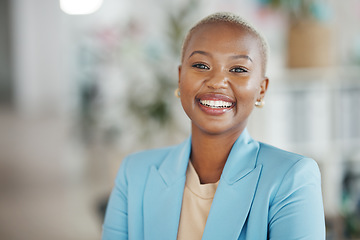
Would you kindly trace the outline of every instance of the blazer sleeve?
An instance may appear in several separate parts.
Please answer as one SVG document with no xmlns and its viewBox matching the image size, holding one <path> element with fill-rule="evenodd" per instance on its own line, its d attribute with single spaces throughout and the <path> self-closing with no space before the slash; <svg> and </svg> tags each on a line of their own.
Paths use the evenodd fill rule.
<svg viewBox="0 0 360 240">
<path fill-rule="evenodd" d="M 108 203 L 104 220 L 102 236 L 102 240 L 116 240 L 120 239 L 124 240 L 128 239 L 128 215 L 127 208 L 128 187 L 126 175 L 126 171 L 127 159 L 125 158 L 122 162 L 115 180 L 115 185 L 111 193 Z"/>
<path fill-rule="evenodd" d="M 307 158 L 303 158 L 296 162 L 286 173 L 270 206 L 269 213 L 269 239 L 274 240 L 318 240 L 325 239 L 325 224 L 321 188 L 321 181 L 320 172 L 318 166 L 314 160 Z"/>
</svg>

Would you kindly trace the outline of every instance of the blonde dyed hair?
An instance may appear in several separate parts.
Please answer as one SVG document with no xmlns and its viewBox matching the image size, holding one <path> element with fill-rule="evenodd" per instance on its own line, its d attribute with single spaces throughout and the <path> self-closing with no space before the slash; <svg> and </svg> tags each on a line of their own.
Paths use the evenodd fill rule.
<svg viewBox="0 0 360 240">
<path fill-rule="evenodd" d="M 192 27 L 187 33 L 183 42 L 181 53 L 181 62 L 183 62 L 185 51 L 194 32 L 202 26 L 209 24 L 216 23 L 227 23 L 246 30 L 250 33 L 254 35 L 259 41 L 260 52 L 262 60 L 262 71 L 265 76 L 265 72 L 266 73 L 269 51 L 267 42 L 261 33 L 251 24 L 247 21 L 241 17 L 233 13 L 227 12 L 217 12 L 206 17 L 201 20 Z"/>
</svg>

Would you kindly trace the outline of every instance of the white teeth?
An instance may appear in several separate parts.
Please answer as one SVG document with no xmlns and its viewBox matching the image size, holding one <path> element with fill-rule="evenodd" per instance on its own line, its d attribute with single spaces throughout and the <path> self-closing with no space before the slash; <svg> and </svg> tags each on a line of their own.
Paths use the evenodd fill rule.
<svg viewBox="0 0 360 240">
<path fill-rule="evenodd" d="M 232 106 L 232 103 L 230 102 L 222 101 L 206 100 L 200 100 L 200 102 L 203 106 L 204 105 L 208 107 L 215 108 L 228 108 Z"/>
</svg>

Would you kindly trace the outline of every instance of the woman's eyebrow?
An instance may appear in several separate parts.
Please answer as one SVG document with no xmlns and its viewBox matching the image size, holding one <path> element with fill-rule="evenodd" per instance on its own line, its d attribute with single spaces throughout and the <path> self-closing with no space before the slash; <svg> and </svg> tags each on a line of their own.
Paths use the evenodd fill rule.
<svg viewBox="0 0 360 240">
<path fill-rule="evenodd" d="M 235 56 L 231 56 L 230 58 L 235 59 L 244 58 L 250 60 L 252 62 L 254 61 L 247 55 L 233 55 Z"/>
<path fill-rule="evenodd" d="M 190 54 L 188 58 L 189 58 L 196 54 L 199 54 L 207 56 L 211 56 L 211 54 L 207 52 L 199 50 L 195 50 L 197 51 L 194 51 Z M 254 61 L 247 55 L 234 55 L 229 58 L 235 59 L 244 58 L 252 62 Z"/>
<path fill-rule="evenodd" d="M 211 55 L 209 53 L 204 51 L 196 50 L 197 51 L 193 51 L 188 58 L 189 58 L 195 54 L 199 54 L 209 56 Z"/>
</svg>

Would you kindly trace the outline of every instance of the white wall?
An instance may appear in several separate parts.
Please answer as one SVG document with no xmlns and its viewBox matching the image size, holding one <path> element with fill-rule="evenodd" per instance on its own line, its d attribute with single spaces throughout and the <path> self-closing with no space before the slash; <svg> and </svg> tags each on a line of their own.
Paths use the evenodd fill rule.
<svg viewBox="0 0 360 240">
<path fill-rule="evenodd" d="M 66 46 L 67 36 L 64 15 L 61 11 L 57 0 L 11 0 L 11 26 L 12 32 L 13 68 L 15 92 L 15 104 L 16 108 L 20 113 L 34 115 L 40 115 L 45 113 L 62 114 L 69 110 L 73 96 L 69 96 L 70 80 L 68 76 L 69 70 L 67 63 L 67 51 Z"/>
</svg>

